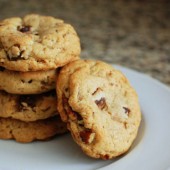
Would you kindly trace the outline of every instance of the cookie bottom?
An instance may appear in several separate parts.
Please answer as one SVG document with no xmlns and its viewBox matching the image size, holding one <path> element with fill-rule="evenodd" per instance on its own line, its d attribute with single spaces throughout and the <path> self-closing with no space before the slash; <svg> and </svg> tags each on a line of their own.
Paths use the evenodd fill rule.
<svg viewBox="0 0 170 170">
<path fill-rule="evenodd" d="M 56 116 L 54 117 L 42 120 L 40 120 L 32 122 L 24 122 L 19 120 L 8 118 L 0 118 L 0 139 L 13 139 L 17 141 L 17 142 L 26 143 L 31 142 L 37 140 L 46 140 L 56 135 L 65 133 L 67 130 L 66 124 L 62 122 L 59 116 Z"/>
</svg>

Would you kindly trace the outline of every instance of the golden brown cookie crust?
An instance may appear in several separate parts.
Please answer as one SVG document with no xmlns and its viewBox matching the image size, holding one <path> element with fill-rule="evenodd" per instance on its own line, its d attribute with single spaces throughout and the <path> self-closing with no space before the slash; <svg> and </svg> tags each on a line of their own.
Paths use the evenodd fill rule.
<svg viewBox="0 0 170 170">
<path fill-rule="evenodd" d="M 66 67 L 63 67 L 60 71 L 58 79 L 57 77 L 57 82 L 56 87 L 57 95 L 58 101 L 57 99 L 58 105 L 57 103 L 58 109 L 58 111 L 62 114 L 60 114 L 62 118 L 62 120 L 66 122 L 67 120 L 67 113 L 65 112 L 65 108 L 63 107 L 67 107 L 63 101 L 65 96 L 67 99 L 69 96 L 69 92 L 68 88 L 69 84 L 69 79 L 70 75 L 74 73 L 77 70 L 81 69 L 82 67 L 86 67 L 86 61 L 85 59 L 83 63 L 81 60 L 78 60 L 76 63 L 78 64 L 74 64 L 74 62 L 69 63 Z"/>
<path fill-rule="evenodd" d="M 35 121 L 41 119 L 45 119 L 51 117 L 52 117 L 58 114 L 56 106 L 56 95 L 55 90 L 53 91 L 47 92 L 42 94 L 32 95 L 22 95 L 10 94 L 3 91 L 0 91 L 0 106 L 1 110 L 0 113 L 0 117 L 8 118 L 12 118 L 17 119 L 24 121 Z"/>
<path fill-rule="evenodd" d="M 52 70 L 43 71 L 29 72 L 23 72 L 11 71 L 6 69 L 2 67 L 0 67 L 0 90 L 3 90 L 9 93 L 16 94 L 38 94 L 42 93 L 55 89 L 56 80 L 57 74 L 58 74 L 56 69 Z"/>
<path fill-rule="evenodd" d="M 23 18 L 18 18 L 20 17 L 5 19 L 0 22 L 0 65 L 10 70 L 21 71 L 25 72 L 26 71 L 30 71 L 45 70 L 54 69 L 64 65 L 79 58 L 80 52 L 80 42 L 76 32 L 72 26 L 59 19 L 53 18 L 55 17 L 36 15 L 38 14 L 31 14 L 26 16 Z"/>
<path fill-rule="evenodd" d="M 141 117 L 140 108 L 137 95 L 135 91 L 131 86 L 127 79 L 123 74 L 107 64 L 99 61 L 85 60 L 79 60 L 66 65 L 61 71 L 61 73 L 58 78 L 59 83 L 57 86 L 58 99 L 63 101 L 58 103 L 58 109 L 64 122 L 67 122 L 68 127 L 75 141 L 87 155 L 95 158 L 110 159 L 126 152 L 130 147 L 136 137 L 140 123 Z M 63 81 L 67 82 L 67 87 L 63 88 L 61 85 Z M 66 96 L 64 89 L 67 89 Z M 83 64 L 82 68 L 78 67 Z"/>
<path fill-rule="evenodd" d="M 59 116 L 57 116 L 55 117 L 43 120 L 39 120 L 34 122 L 24 122 L 19 120 L 8 118 L 0 118 L 0 138 L 3 139 L 13 139 L 17 141 L 18 142 L 26 143 L 31 142 L 37 140 L 46 140 L 56 135 L 62 134 L 66 132 L 67 132 L 66 124 L 62 122 Z"/>
</svg>

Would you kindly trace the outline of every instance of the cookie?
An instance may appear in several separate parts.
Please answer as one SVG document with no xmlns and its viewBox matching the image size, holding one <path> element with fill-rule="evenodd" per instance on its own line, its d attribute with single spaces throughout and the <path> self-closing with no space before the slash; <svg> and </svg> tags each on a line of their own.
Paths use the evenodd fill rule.
<svg viewBox="0 0 170 170">
<path fill-rule="evenodd" d="M 46 140 L 56 135 L 62 134 L 66 132 L 67 132 L 66 124 L 62 122 L 59 116 L 55 116 L 57 117 L 49 118 L 44 120 L 40 120 L 33 122 L 26 122 L 14 119 L 8 118 L 0 118 L 0 139 L 14 139 L 18 142 L 26 143 L 31 142 L 37 140 Z"/>
<path fill-rule="evenodd" d="M 67 65 L 61 70 L 57 82 L 58 110 L 63 121 L 67 122 L 68 129 L 69 129 L 75 142 L 80 146 L 85 153 L 91 157 L 97 158 L 108 159 L 118 156 L 128 151 L 134 140 L 136 138 L 141 119 L 141 113 L 137 95 L 127 79 L 120 71 L 118 71 L 111 66 L 103 62 L 90 60 L 78 60 Z"/>
<path fill-rule="evenodd" d="M 68 121 L 68 117 L 66 111 L 65 112 L 67 105 L 66 107 L 65 102 L 68 102 L 64 100 L 66 99 L 64 98 L 69 98 L 69 88 L 68 90 L 69 85 L 69 81 L 70 75 L 74 73 L 75 71 L 80 69 L 84 67 L 86 67 L 86 62 L 87 62 L 85 59 L 83 63 L 82 60 L 78 60 L 77 62 L 73 62 L 68 64 L 64 67 L 61 70 L 59 74 L 59 76 L 57 80 L 56 90 L 57 94 L 58 101 L 57 99 L 57 101 L 58 105 L 57 103 L 58 110 L 61 114 L 60 115 L 63 121 L 66 122 Z"/>
<path fill-rule="evenodd" d="M 58 67 L 62 66 L 70 62 L 78 59 L 80 54 L 80 42 L 77 34 L 73 27 L 62 20 L 54 18 L 55 17 L 36 15 L 38 14 L 31 14 L 27 15 L 23 18 L 16 17 L 3 20 L 0 23 L 0 65 L 8 69 L 8 70 L 23 71 L 21 72 L 32 71 L 45 70 L 54 69 Z"/>
<path fill-rule="evenodd" d="M 0 113 L 0 117 L 7 118 L 13 118 L 18 119 L 24 121 L 35 121 L 41 119 L 45 119 L 56 115 L 57 114 L 58 114 L 56 106 L 56 95 L 55 90 L 41 94 L 35 95 L 20 95 L 10 94 L 3 91 L 0 91 L 0 106 L 1 110 Z"/>
<path fill-rule="evenodd" d="M 0 90 L 3 90 L 9 93 L 16 94 L 37 94 L 42 93 L 55 89 L 56 80 L 57 74 L 57 70 L 40 71 L 32 72 L 23 72 L 11 71 L 6 69 L 2 67 L 0 67 Z"/>
</svg>

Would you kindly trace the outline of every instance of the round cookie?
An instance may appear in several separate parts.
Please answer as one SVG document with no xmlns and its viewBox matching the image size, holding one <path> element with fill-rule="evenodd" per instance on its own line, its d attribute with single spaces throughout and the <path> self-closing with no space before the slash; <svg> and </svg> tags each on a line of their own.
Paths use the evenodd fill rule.
<svg viewBox="0 0 170 170">
<path fill-rule="evenodd" d="M 23 71 L 21 72 L 32 71 L 45 70 L 54 69 L 58 67 L 62 66 L 70 62 L 78 59 L 80 54 L 80 42 L 76 32 L 72 26 L 59 19 L 53 18 L 55 17 L 37 15 L 35 14 L 27 15 L 23 18 L 16 17 L 3 20 L 0 23 L 0 65 L 8 69 L 8 70 Z"/>
<path fill-rule="evenodd" d="M 54 116 L 56 117 L 46 119 L 44 120 L 38 120 L 34 122 L 24 122 L 19 120 L 8 118 L 0 118 L 0 138 L 3 139 L 14 139 L 18 142 L 26 143 L 31 142 L 35 140 L 45 140 L 49 139 L 54 136 L 60 134 L 67 132 L 66 124 L 62 122 L 59 116 Z"/>
<path fill-rule="evenodd" d="M 41 119 L 45 119 L 56 115 L 57 114 L 58 114 L 56 106 L 56 95 L 55 90 L 41 94 L 35 95 L 20 95 L 10 94 L 3 91 L 0 91 L 0 107 L 1 109 L 0 113 L 0 117 L 7 118 L 11 118 L 18 119 L 24 121 L 35 121 Z"/>
<path fill-rule="evenodd" d="M 78 60 L 63 67 L 59 75 L 57 87 L 58 101 L 62 99 L 62 102 L 58 102 L 58 110 L 63 121 L 67 122 L 68 129 L 69 129 L 75 142 L 79 145 L 86 154 L 95 158 L 110 159 L 127 152 L 136 137 L 141 119 L 141 113 L 137 95 L 135 91 L 131 86 L 127 79 L 123 74 L 104 62 L 88 60 Z M 61 84 L 66 81 L 65 88 Z"/>
<path fill-rule="evenodd" d="M 37 94 L 42 93 L 55 89 L 56 80 L 57 74 L 57 70 L 40 71 L 32 72 L 23 72 L 11 71 L 6 69 L 2 67 L 0 67 L 0 90 L 3 90 L 9 93 L 16 94 Z"/>
</svg>

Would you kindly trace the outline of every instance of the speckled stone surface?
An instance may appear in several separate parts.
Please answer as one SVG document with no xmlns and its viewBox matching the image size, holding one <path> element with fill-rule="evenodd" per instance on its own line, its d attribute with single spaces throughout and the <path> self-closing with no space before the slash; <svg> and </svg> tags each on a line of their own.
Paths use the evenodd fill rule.
<svg viewBox="0 0 170 170">
<path fill-rule="evenodd" d="M 42 1 L 34 0 L 0 0 L 0 19 L 13 16 L 22 16 L 29 13 L 37 13 L 46 15 L 50 15 L 61 18 L 72 24 L 77 31 L 81 39 L 82 51 L 81 58 L 89 58 L 102 60 L 111 63 L 122 65 L 134 69 L 152 76 L 170 86 L 170 1 L 166 0 L 140 0 L 136 1 L 128 0 L 82 0 L 40 0 Z"/>
</svg>

